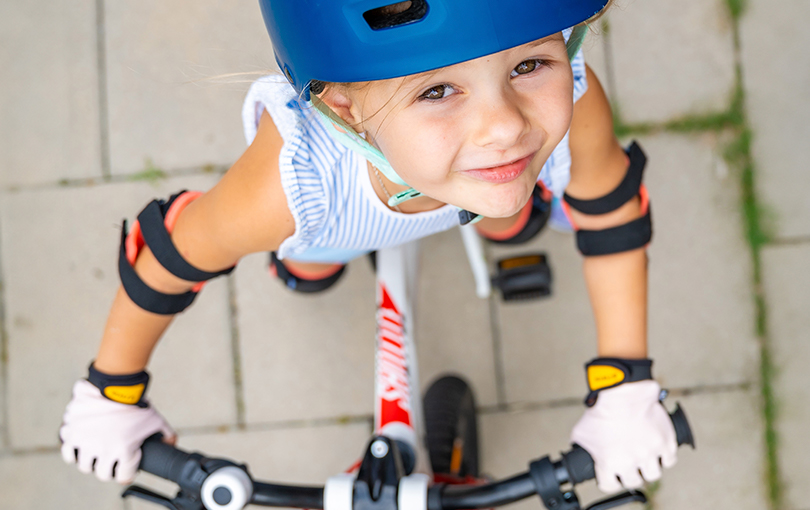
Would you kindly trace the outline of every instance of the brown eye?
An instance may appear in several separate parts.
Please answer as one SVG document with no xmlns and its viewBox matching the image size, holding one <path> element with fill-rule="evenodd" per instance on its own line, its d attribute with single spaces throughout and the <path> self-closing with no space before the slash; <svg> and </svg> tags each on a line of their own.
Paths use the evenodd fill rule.
<svg viewBox="0 0 810 510">
<path fill-rule="evenodd" d="M 531 59 L 520 63 L 519 65 L 515 67 L 511 74 L 512 77 L 529 74 L 535 71 L 540 67 L 547 65 L 547 62 L 537 59 Z"/>
<path fill-rule="evenodd" d="M 432 100 L 436 100 L 441 99 L 450 95 L 453 91 L 452 87 L 448 85 L 442 84 L 443 85 L 438 85 L 431 88 L 422 93 L 419 97 L 421 99 Z"/>
</svg>

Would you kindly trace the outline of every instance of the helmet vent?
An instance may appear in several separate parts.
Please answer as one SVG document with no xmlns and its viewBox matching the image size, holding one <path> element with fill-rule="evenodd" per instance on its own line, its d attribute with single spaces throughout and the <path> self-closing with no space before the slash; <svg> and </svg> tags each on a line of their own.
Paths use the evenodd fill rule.
<svg viewBox="0 0 810 510">
<path fill-rule="evenodd" d="M 410 0 L 397 2 L 370 10 L 365 12 L 363 16 L 371 29 L 376 30 L 391 28 L 417 22 L 425 18 L 428 11 L 428 5 L 426 0 Z"/>
</svg>

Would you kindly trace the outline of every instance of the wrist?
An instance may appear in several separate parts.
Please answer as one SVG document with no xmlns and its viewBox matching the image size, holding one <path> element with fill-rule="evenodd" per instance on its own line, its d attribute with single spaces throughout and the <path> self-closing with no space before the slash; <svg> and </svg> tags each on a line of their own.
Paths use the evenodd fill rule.
<svg viewBox="0 0 810 510">
<path fill-rule="evenodd" d="M 600 392 L 609 389 L 628 383 L 648 380 L 652 380 L 652 359 L 634 359 L 607 357 L 600 357 L 592 360 L 585 365 L 587 383 L 589 391 L 584 403 L 589 407 L 595 405 Z"/>
<path fill-rule="evenodd" d="M 143 407 L 148 407 L 145 398 L 146 391 L 149 381 L 149 375 L 146 371 L 142 371 L 128 374 L 108 374 L 99 370 L 92 363 L 88 368 L 88 375 L 87 380 L 100 391 L 101 395 L 107 399 L 118 403 Z"/>
</svg>

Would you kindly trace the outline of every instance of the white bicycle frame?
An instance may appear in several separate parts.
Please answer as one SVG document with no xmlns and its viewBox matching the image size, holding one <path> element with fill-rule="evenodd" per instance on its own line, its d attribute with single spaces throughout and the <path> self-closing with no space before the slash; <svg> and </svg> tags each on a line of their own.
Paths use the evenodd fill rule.
<svg viewBox="0 0 810 510">
<path fill-rule="evenodd" d="M 419 240 L 406 244 L 377 251 L 377 323 L 375 349 L 375 393 L 374 434 L 403 442 L 410 446 L 415 455 L 414 474 L 404 477 L 400 484 L 400 508 L 415 510 L 426 509 L 427 487 L 432 477 L 425 439 L 425 431 L 414 334 L 415 299 L 418 288 L 419 260 Z M 472 226 L 461 226 L 462 236 L 476 283 L 476 294 L 484 299 L 490 292 L 490 281 L 485 260 L 482 241 Z M 324 498 L 325 510 L 351 510 L 354 474 L 345 474 L 328 478 Z"/>
</svg>

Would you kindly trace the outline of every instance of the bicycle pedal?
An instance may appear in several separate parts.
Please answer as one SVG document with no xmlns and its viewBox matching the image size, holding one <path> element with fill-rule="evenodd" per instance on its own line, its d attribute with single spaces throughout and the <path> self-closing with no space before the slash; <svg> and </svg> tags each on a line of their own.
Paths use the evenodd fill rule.
<svg viewBox="0 0 810 510">
<path fill-rule="evenodd" d="M 496 274 L 492 279 L 493 286 L 500 289 L 504 301 L 521 301 L 546 297 L 551 294 L 552 275 L 545 253 L 534 253 L 519 256 L 506 258 L 498 260 Z"/>
</svg>

